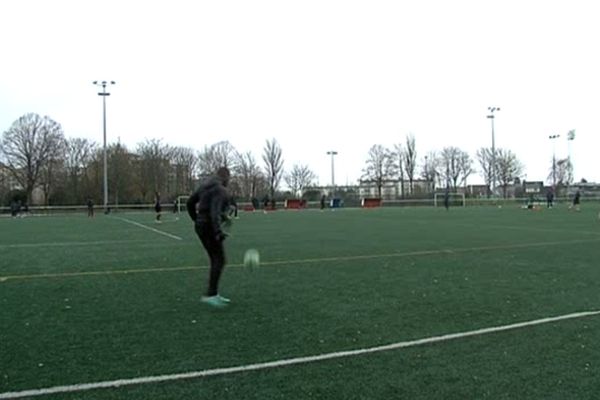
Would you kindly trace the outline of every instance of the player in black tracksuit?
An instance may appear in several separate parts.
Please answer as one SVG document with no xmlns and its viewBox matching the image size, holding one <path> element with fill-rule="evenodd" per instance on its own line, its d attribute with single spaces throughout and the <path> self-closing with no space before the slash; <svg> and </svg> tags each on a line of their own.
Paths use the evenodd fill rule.
<svg viewBox="0 0 600 400">
<path fill-rule="evenodd" d="M 88 217 L 94 217 L 94 204 L 92 199 L 90 198 L 88 198 L 87 203 Z"/>
<path fill-rule="evenodd" d="M 154 208 L 156 213 L 156 222 L 160 223 L 161 221 L 161 214 L 162 208 L 160 198 L 160 194 L 157 190 L 155 193 L 155 204 Z"/>
<path fill-rule="evenodd" d="M 228 184 L 230 175 L 229 170 L 224 167 L 217 170 L 217 176 L 207 180 L 191 195 L 186 204 L 189 216 L 195 223 L 195 231 L 207 252 L 210 260 L 210 272 L 208 290 L 202 301 L 214 306 L 221 307 L 226 305 L 230 300 L 218 295 L 218 283 L 226 261 L 223 242 L 227 235 L 221 228 L 221 223 L 225 212 L 229 206 L 229 195 L 226 188 Z"/>
<path fill-rule="evenodd" d="M 444 194 L 444 206 L 447 211 L 449 210 L 450 202 L 450 194 L 448 189 L 447 188 Z"/>
</svg>

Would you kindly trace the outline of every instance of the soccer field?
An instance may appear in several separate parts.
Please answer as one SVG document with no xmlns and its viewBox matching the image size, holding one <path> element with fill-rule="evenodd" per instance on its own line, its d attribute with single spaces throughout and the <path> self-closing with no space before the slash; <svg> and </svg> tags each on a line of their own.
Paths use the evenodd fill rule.
<svg viewBox="0 0 600 400">
<path fill-rule="evenodd" d="M 572 213 L 565 208 L 537 211 L 512 208 L 469 207 L 452 209 L 418 208 L 345 209 L 323 212 L 311 210 L 240 214 L 227 241 L 228 264 L 221 281 L 221 293 L 233 300 L 228 309 L 212 309 L 200 302 L 208 278 L 207 259 L 186 215 L 165 214 L 163 224 L 156 224 L 152 213 L 100 215 L 91 220 L 82 215 L 0 219 L 0 400 L 29 394 L 41 399 L 388 399 L 598 399 L 600 387 L 600 225 L 595 208 Z M 240 265 L 245 249 L 259 248 L 262 266 L 252 272 Z"/>
</svg>

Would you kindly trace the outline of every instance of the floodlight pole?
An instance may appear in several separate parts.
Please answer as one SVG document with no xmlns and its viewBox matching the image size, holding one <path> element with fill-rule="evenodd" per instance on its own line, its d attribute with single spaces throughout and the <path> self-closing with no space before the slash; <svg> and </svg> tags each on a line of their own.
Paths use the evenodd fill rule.
<svg viewBox="0 0 600 400">
<path fill-rule="evenodd" d="M 339 152 L 331 150 L 333 151 L 327 151 L 327 155 L 331 155 L 331 170 L 332 190 L 332 197 L 335 189 L 334 168 L 334 156 L 338 154 L 338 153 Z"/>
<path fill-rule="evenodd" d="M 487 107 L 490 113 L 487 118 L 491 119 L 492 144 L 492 156 L 491 175 L 490 190 L 493 194 L 493 190 L 495 185 L 496 179 L 496 163 L 495 140 L 494 121 L 495 117 L 494 112 L 496 111 L 500 111 L 500 107 Z"/>
<path fill-rule="evenodd" d="M 575 129 L 571 129 L 573 130 L 568 131 L 567 135 L 568 147 L 568 159 L 569 167 L 571 170 L 573 180 L 575 179 L 574 174 L 574 169 L 571 158 L 571 142 L 574 140 L 575 136 Z"/>
<path fill-rule="evenodd" d="M 555 147 L 555 143 L 554 139 L 556 139 L 560 137 L 560 136 L 561 135 L 558 134 L 554 135 L 550 135 L 548 139 L 552 140 L 553 145 L 553 149 L 552 170 L 553 188 L 553 192 L 556 193 L 556 164 Z"/>
<path fill-rule="evenodd" d="M 429 173 L 428 156 L 426 155 L 424 156 L 425 162 L 425 177 L 427 181 L 428 190 L 431 192 L 431 186 L 429 177 Z"/>
<path fill-rule="evenodd" d="M 117 82 L 113 81 L 93 81 L 94 85 L 102 87 L 102 91 L 97 94 L 102 97 L 103 101 L 103 194 L 104 192 L 103 200 L 104 212 L 107 213 L 108 211 L 108 189 L 107 166 L 107 160 L 106 119 L 106 96 L 110 96 L 110 93 L 106 91 L 106 85 L 113 85 Z"/>
</svg>

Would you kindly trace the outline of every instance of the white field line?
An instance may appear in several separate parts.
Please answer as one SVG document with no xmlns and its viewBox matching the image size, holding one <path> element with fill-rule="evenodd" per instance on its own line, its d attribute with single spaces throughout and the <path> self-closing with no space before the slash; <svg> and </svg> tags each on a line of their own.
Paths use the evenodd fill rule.
<svg viewBox="0 0 600 400">
<path fill-rule="evenodd" d="M 30 243 L 6 244 L 0 244 L 0 249 L 23 248 L 51 247 L 62 247 L 85 246 L 90 246 L 110 244 L 123 244 L 140 243 L 144 243 L 148 241 L 144 240 L 104 240 L 106 241 L 70 242 L 52 242 Z"/>
<path fill-rule="evenodd" d="M 522 322 L 517 323 L 431 337 L 360 349 L 328 353 L 238 366 L 212 369 L 182 373 L 170 374 L 124 379 L 67 385 L 13 392 L 0 393 L 0 399 L 12 399 L 60 393 L 77 392 L 89 390 L 155 383 L 224 375 L 236 373 L 254 371 L 316 362 L 340 358 L 350 357 L 411 347 L 477 336 L 512 330 L 571 319 L 583 318 L 598 315 L 600 311 L 586 311 Z"/>
<path fill-rule="evenodd" d="M 580 239 L 582 240 L 559 241 L 485 246 L 462 248 L 452 248 L 440 249 L 365 255 L 359 255 L 313 258 L 289 260 L 264 261 L 259 264 L 262 266 L 270 266 L 302 264 L 311 264 L 340 261 L 346 261 L 365 260 L 383 258 L 406 257 L 416 257 L 432 255 L 466 253 L 470 252 L 504 250 L 539 247 L 567 245 L 586 243 L 595 243 L 600 242 L 600 239 Z M 29 279 L 52 278 L 86 276 L 92 276 L 143 273 L 184 271 L 202 269 L 207 269 L 209 266 L 183 266 L 177 267 L 135 268 L 120 270 L 92 271 L 87 271 L 60 273 L 30 274 L 0 276 L 0 282 L 4 282 L 10 280 Z M 237 267 L 243 267 L 243 264 L 229 264 L 226 268 Z"/>
<path fill-rule="evenodd" d="M 142 273 L 181 271 L 205 269 L 210 268 L 207 266 L 183 266 L 179 267 L 169 267 L 147 268 L 134 268 L 123 270 L 90 271 L 85 271 L 61 273 L 53 273 L 22 275 L 14 275 L 0 276 L 0 282 L 4 282 L 9 280 L 28 279 L 54 278 L 69 277 L 93 276 L 112 275 L 122 275 Z M 227 267 L 243 266 L 240 264 L 238 265 L 230 265 Z"/>
<path fill-rule="evenodd" d="M 480 225 L 464 223 L 455 223 L 463 227 L 484 228 L 515 230 L 550 233 L 553 232 L 565 234 L 565 233 L 580 234 L 596 235 L 600 235 L 600 230 L 596 232 L 596 231 L 577 230 L 571 231 L 561 230 L 553 228 L 541 228 L 521 226 L 512 226 L 489 224 Z"/>
<path fill-rule="evenodd" d="M 533 243 L 523 243 L 500 245 L 481 246 L 461 248 L 451 248 L 428 250 L 420 250 L 402 253 L 386 253 L 374 255 L 364 255 L 348 256 L 328 257 L 308 259 L 291 260 L 283 261 L 273 261 L 261 262 L 260 265 L 272 265 L 293 264 L 314 263 L 332 261 L 344 261 L 364 259 L 403 257 L 420 256 L 446 254 L 453 254 L 473 252 L 517 249 L 552 246 L 577 244 L 586 243 L 595 243 L 600 242 L 600 238 L 596 239 L 582 239 L 566 241 L 537 242 Z"/>
<path fill-rule="evenodd" d="M 154 232 L 177 240 L 183 240 L 181 237 L 162 231 L 131 220 L 121 217 L 112 217 L 114 218 L 134 225 Z"/>
</svg>

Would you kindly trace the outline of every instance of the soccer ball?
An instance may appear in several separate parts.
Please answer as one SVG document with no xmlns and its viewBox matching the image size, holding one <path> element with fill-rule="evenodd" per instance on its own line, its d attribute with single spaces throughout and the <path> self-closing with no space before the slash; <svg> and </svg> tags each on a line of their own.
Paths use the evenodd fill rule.
<svg viewBox="0 0 600 400">
<path fill-rule="evenodd" d="M 244 253 L 243 263 L 246 268 L 251 268 L 249 269 L 255 268 L 259 266 L 260 259 L 259 252 L 255 249 L 249 249 Z"/>
</svg>

